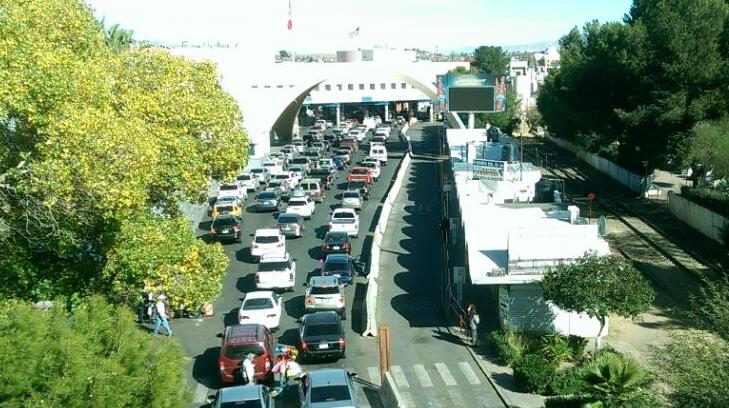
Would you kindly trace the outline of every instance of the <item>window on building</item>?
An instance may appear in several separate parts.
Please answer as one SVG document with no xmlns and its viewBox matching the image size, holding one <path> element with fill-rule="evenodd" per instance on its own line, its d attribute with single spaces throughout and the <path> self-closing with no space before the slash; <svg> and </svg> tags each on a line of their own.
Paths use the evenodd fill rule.
<svg viewBox="0 0 729 408">
<path fill-rule="evenodd" d="M 272 87 L 270 85 L 266 85 L 265 84 L 264 88 L 268 89 Z"/>
<path fill-rule="evenodd" d="M 364 90 L 365 88 L 365 84 L 359 84 L 359 90 Z"/>
<path fill-rule="evenodd" d="M 342 91 L 343 87 L 343 85 L 341 84 L 337 84 L 337 89 L 338 91 Z"/>
<path fill-rule="evenodd" d="M 256 89 L 258 88 L 258 85 L 252 85 L 251 88 Z"/>
<path fill-rule="evenodd" d="M 331 91 L 331 86 L 332 85 L 328 84 L 326 85 L 325 86 L 325 90 L 327 91 Z"/>
<path fill-rule="evenodd" d="M 391 83 L 391 89 L 397 89 L 397 84 L 395 83 Z"/>
<path fill-rule="evenodd" d="M 407 83 L 401 83 L 401 89 L 406 89 L 407 87 Z"/>
<path fill-rule="evenodd" d="M 348 84 L 348 90 L 352 91 L 354 89 L 354 85 L 352 84 Z"/>
<path fill-rule="evenodd" d="M 283 88 L 283 85 L 278 85 L 275 87 L 279 88 Z"/>
<path fill-rule="evenodd" d="M 318 85 L 312 90 L 315 91 L 320 91 L 320 86 Z"/>
<path fill-rule="evenodd" d="M 370 90 L 375 90 L 376 88 L 376 84 L 372 83 L 368 84 L 370 85 Z"/>
<path fill-rule="evenodd" d="M 380 89 L 384 89 L 382 90 L 386 89 L 386 85 L 385 83 L 381 83 L 380 85 Z"/>
</svg>

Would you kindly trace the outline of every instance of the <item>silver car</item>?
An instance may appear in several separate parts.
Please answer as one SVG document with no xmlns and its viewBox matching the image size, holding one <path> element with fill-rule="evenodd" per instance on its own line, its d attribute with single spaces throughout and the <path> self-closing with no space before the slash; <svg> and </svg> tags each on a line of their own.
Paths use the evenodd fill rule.
<svg viewBox="0 0 729 408">
<path fill-rule="evenodd" d="M 208 396 L 207 400 L 211 408 L 220 408 L 233 406 L 271 408 L 275 406 L 274 400 L 270 394 L 268 387 L 261 385 L 242 385 L 233 387 L 221 388 L 216 395 L 212 395 Z"/>
<path fill-rule="evenodd" d="M 357 210 L 361 210 L 363 201 L 361 194 L 359 190 L 347 190 L 342 193 L 342 197 L 341 208 L 352 208 Z"/>
<path fill-rule="evenodd" d="M 343 287 L 340 283 L 339 278 L 332 276 L 314 276 L 309 279 L 304 300 L 306 313 L 318 311 L 335 311 L 342 317 L 342 321 L 346 319 L 346 305 Z"/>
<path fill-rule="evenodd" d="M 300 237 L 303 235 L 304 227 L 304 218 L 300 214 L 292 213 L 280 213 L 277 218 L 277 224 L 282 233 L 287 237 Z"/>
<path fill-rule="evenodd" d="M 308 408 L 328 408 L 332 407 L 353 408 L 358 406 L 356 391 L 351 378 L 357 375 L 344 369 L 323 369 L 319 370 L 313 370 L 302 376 L 299 387 L 299 395 L 301 403 L 301 407 Z"/>
</svg>

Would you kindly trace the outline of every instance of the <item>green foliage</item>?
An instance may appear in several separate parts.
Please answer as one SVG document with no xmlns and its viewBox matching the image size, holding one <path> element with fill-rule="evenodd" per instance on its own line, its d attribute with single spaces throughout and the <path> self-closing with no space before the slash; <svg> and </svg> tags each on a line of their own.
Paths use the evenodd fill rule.
<svg viewBox="0 0 729 408">
<path fill-rule="evenodd" d="M 661 380 L 668 384 L 670 391 L 668 398 L 673 406 L 685 408 L 724 407 L 729 399 L 729 342 L 704 332 L 690 331 L 686 332 L 674 333 L 671 340 L 665 347 L 655 349 L 652 356 Z"/>
<path fill-rule="evenodd" d="M 723 188 L 698 187 L 682 186 L 681 191 L 681 196 L 726 217 L 729 217 L 729 189 Z"/>
<path fill-rule="evenodd" d="M 563 362 L 572 360 L 573 356 L 572 348 L 567 340 L 561 335 L 550 333 L 541 337 L 541 345 L 538 351 L 549 363 L 556 366 Z"/>
<path fill-rule="evenodd" d="M 508 75 L 509 69 L 510 58 L 501 47 L 495 46 L 480 46 L 474 50 L 474 61 L 472 62 L 472 66 L 482 73 L 493 75 L 498 77 Z"/>
<path fill-rule="evenodd" d="M 729 277 L 723 276 L 714 280 L 704 280 L 700 288 L 699 294 L 690 298 L 691 306 L 688 313 L 693 323 L 700 328 L 709 331 L 729 341 L 729 305 Z"/>
<path fill-rule="evenodd" d="M 524 333 L 507 330 L 498 330 L 490 333 L 489 338 L 497 354 L 503 363 L 511 366 L 525 354 L 528 349 L 528 341 L 526 336 Z"/>
<path fill-rule="evenodd" d="M 544 123 L 542 115 L 539 110 L 536 106 L 532 106 L 527 109 L 526 114 L 525 120 L 529 127 L 533 130 L 540 126 L 543 126 Z"/>
<path fill-rule="evenodd" d="M 504 112 L 492 113 L 478 113 L 475 115 L 476 123 L 476 127 L 484 128 L 487 123 L 493 126 L 499 127 L 502 131 L 510 135 L 520 123 L 520 106 L 521 102 L 516 93 L 513 89 L 507 89 L 506 94 L 507 103 L 506 104 L 506 109 Z"/>
<path fill-rule="evenodd" d="M 729 177 L 729 136 L 729 116 L 726 116 L 716 121 L 706 123 L 702 122 L 697 124 L 693 130 L 694 135 L 689 154 L 684 162 L 689 165 L 696 163 L 701 163 L 707 169 L 711 169 L 714 176 L 718 179 Z"/>
<path fill-rule="evenodd" d="M 184 356 L 177 342 L 153 338 L 139 330 L 131 314 L 125 309 L 110 305 L 98 297 L 92 297 L 78 306 L 70 316 L 60 306 L 44 312 L 38 310 L 28 303 L 17 301 L 5 302 L 0 309 L 0 361 L 5 369 L 0 384 L 0 399 L 6 407 L 102 407 L 117 408 L 139 406 L 165 408 L 184 407 L 190 399 L 185 387 Z"/>
<path fill-rule="evenodd" d="M 588 341 L 587 339 L 579 336 L 571 335 L 567 337 L 567 341 L 570 347 L 572 355 L 572 359 L 576 361 L 581 359 L 583 357 Z"/>
<path fill-rule="evenodd" d="M 475 72 L 475 69 L 471 67 L 472 68 L 467 68 L 462 66 L 458 66 L 448 71 L 449 73 L 460 74 L 466 74 Z"/>
<path fill-rule="evenodd" d="M 514 378 L 516 382 L 524 388 L 527 392 L 541 394 L 545 393 L 549 388 L 552 379 L 555 374 L 555 367 L 540 355 L 536 354 L 527 354 L 513 364 Z"/>
<path fill-rule="evenodd" d="M 571 367 L 572 368 L 567 368 L 557 371 L 550 381 L 548 393 L 551 395 L 562 395 L 566 396 L 575 395 L 579 395 L 586 391 L 587 387 L 587 384 L 582 377 L 582 373 L 578 369 Z"/>
<path fill-rule="evenodd" d="M 646 311 L 650 306 L 654 298 L 654 291 L 648 283 L 629 261 L 617 256 L 598 256 L 593 253 L 589 253 L 569 265 L 560 265 L 555 268 L 546 271 L 542 284 L 545 299 L 549 300 L 562 309 L 586 314 L 599 319 L 604 325 L 604 320 L 611 312 L 626 317 L 634 317 Z"/>
<path fill-rule="evenodd" d="M 587 364 L 583 379 L 588 385 L 587 392 L 594 400 L 602 403 L 604 407 L 643 406 L 648 407 L 652 405 L 643 405 L 652 398 L 647 390 L 653 380 L 649 373 L 643 369 L 632 359 L 615 352 L 609 350 L 598 354 Z"/>
</svg>

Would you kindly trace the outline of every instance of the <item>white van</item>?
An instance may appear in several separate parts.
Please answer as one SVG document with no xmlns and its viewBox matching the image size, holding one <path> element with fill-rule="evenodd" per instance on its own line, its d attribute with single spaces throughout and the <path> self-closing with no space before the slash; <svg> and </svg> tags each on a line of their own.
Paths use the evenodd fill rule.
<svg viewBox="0 0 729 408">
<path fill-rule="evenodd" d="M 388 158 L 386 146 L 382 145 L 375 145 L 370 147 L 369 156 L 375 158 L 379 160 L 382 166 L 386 166 Z"/>
</svg>

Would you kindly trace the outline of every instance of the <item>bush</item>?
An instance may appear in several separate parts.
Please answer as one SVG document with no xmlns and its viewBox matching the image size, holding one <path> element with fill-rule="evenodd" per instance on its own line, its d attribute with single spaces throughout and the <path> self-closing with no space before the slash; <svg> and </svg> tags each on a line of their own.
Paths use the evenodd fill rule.
<svg viewBox="0 0 729 408">
<path fill-rule="evenodd" d="M 554 396 L 556 397 L 551 397 L 545 400 L 545 408 L 584 408 L 583 405 L 586 402 L 584 397 L 574 396 Z"/>
<path fill-rule="evenodd" d="M 571 360 L 573 357 L 573 352 L 572 348 L 565 337 L 555 333 L 543 335 L 541 338 L 541 345 L 538 350 L 539 354 L 543 356 L 547 361 L 556 366 L 565 361 Z"/>
<path fill-rule="evenodd" d="M 567 337 L 567 341 L 572 351 L 572 361 L 579 361 L 584 355 L 586 347 L 588 343 L 587 339 L 579 336 L 571 335 Z"/>
<path fill-rule="evenodd" d="M 511 366 L 523 356 L 528 351 L 528 341 L 523 333 L 506 330 L 507 331 L 499 330 L 490 333 L 490 340 L 495 349 L 497 355 L 504 364 Z"/>
<path fill-rule="evenodd" d="M 550 383 L 549 392 L 552 395 L 561 395 L 565 396 L 578 395 L 585 391 L 587 385 L 585 381 L 583 380 L 581 370 L 574 368 L 567 368 L 559 371 L 555 373 Z"/>
<path fill-rule="evenodd" d="M 541 394 L 545 393 L 549 388 L 553 377 L 555 373 L 555 368 L 543 356 L 536 354 L 527 354 L 514 363 L 514 380 L 524 388 L 527 392 Z"/>
</svg>

